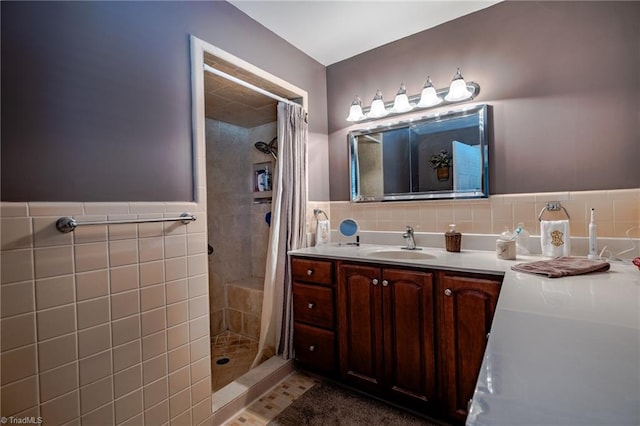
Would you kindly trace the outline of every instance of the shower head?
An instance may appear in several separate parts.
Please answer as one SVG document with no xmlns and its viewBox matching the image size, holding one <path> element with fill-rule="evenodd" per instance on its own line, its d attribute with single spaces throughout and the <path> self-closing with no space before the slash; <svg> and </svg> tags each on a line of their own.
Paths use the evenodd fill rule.
<svg viewBox="0 0 640 426">
<path fill-rule="evenodd" d="M 277 137 L 274 137 L 268 144 L 264 142 L 260 141 L 254 144 L 255 148 L 262 152 L 266 154 L 270 154 L 271 155 L 277 160 L 277 148 L 275 145 L 276 140 L 277 142 Z"/>
<path fill-rule="evenodd" d="M 254 144 L 255 148 L 262 152 L 266 154 L 270 154 L 271 152 L 268 145 L 264 142 L 260 141 Z"/>
</svg>

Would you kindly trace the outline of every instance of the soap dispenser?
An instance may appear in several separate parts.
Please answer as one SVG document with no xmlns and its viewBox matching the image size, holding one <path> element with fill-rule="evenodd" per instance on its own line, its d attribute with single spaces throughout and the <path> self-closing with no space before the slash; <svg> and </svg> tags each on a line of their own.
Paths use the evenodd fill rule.
<svg viewBox="0 0 640 426">
<path fill-rule="evenodd" d="M 461 246 L 461 240 L 462 234 L 455 229 L 456 225 L 454 224 L 449 224 L 449 230 L 445 234 L 445 244 L 447 252 L 460 252 Z"/>
</svg>

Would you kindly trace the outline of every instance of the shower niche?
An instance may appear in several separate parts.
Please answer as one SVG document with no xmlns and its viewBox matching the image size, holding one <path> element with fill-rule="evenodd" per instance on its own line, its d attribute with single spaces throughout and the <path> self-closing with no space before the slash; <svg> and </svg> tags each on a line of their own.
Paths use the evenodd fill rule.
<svg viewBox="0 0 640 426">
<path fill-rule="evenodd" d="M 253 191 L 254 203 L 270 203 L 272 198 L 273 173 L 277 156 L 277 136 L 271 139 L 269 143 L 261 141 L 254 143 L 256 150 L 263 154 L 269 155 L 273 159 L 270 161 L 253 162 Z"/>
<path fill-rule="evenodd" d="M 253 163 L 252 167 L 253 175 L 253 194 L 254 202 L 258 203 L 271 202 L 272 196 L 273 175 L 274 165 L 272 161 L 267 161 L 265 162 Z"/>
</svg>

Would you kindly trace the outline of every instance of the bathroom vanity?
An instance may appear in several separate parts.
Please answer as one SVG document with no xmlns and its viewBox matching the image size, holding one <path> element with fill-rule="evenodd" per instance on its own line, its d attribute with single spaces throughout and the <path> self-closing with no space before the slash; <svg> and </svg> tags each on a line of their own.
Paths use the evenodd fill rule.
<svg viewBox="0 0 640 426">
<path fill-rule="evenodd" d="M 610 272 L 552 279 L 509 270 L 516 263 L 541 259 L 532 256 L 520 257 L 515 261 L 497 259 L 494 252 L 463 250 L 460 254 L 429 248 L 412 252 L 389 246 L 330 246 L 294 250 L 290 255 L 293 280 L 296 359 L 304 367 L 342 382 L 358 390 L 454 424 L 481 425 L 510 424 L 640 424 L 640 382 L 637 377 L 640 347 L 640 274 L 633 265 L 612 263 Z"/>
<path fill-rule="evenodd" d="M 360 259 L 325 256 L 311 256 L 316 249 L 308 249 L 305 253 L 295 252 L 291 257 L 293 284 L 296 359 L 306 368 L 333 377 L 361 391 L 451 421 L 464 422 L 474 389 L 503 278 L 501 272 L 492 274 L 406 265 L 394 258 L 389 262 L 367 258 L 367 246 L 342 250 L 342 254 L 361 253 Z M 406 256 L 414 254 L 405 250 Z"/>
</svg>

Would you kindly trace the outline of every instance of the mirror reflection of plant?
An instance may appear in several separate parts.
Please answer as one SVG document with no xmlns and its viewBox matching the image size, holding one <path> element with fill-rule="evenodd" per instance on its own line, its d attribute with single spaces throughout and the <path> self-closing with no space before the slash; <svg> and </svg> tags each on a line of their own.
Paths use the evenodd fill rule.
<svg viewBox="0 0 640 426">
<path fill-rule="evenodd" d="M 447 168 L 452 166 L 452 156 L 448 152 L 448 151 L 443 149 L 437 154 L 432 155 L 429 161 L 429 163 L 433 169 L 443 168 Z"/>
</svg>

